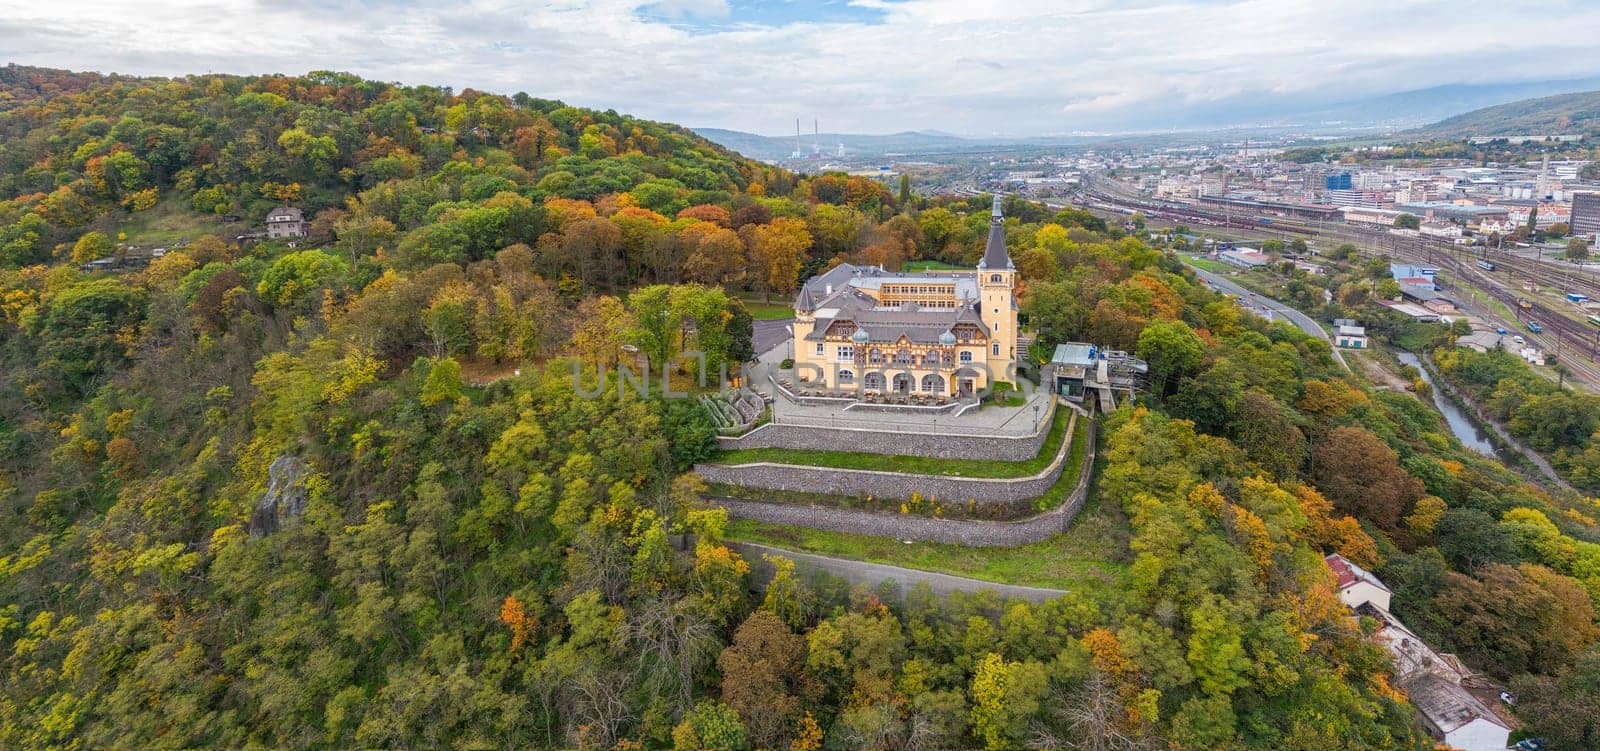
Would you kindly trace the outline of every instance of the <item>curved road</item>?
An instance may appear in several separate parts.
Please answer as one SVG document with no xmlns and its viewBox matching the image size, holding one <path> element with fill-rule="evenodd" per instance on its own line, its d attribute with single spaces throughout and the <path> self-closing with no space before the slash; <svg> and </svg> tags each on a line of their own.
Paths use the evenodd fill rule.
<svg viewBox="0 0 1600 751">
<path fill-rule="evenodd" d="M 915 584 L 926 583 L 937 595 L 946 596 L 955 592 L 969 592 L 992 591 L 1005 598 L 1020 598 L 1039 603 L 1067 595 L 1066 590 L 1011 585 L 889 565 L 833 558 L 798 552 L 755 543 L 728 541 L 726 545 L 742 554 L 755 570 L 760 572 L 759 581 L 765 581 L 771 567 L 760 556 L 765 555 L 788 558 L 803 570 L 819 571 L 846 579 L 851 583 L 875 587 L 886 580 L 898 582 L 902 598 Z"/>
<path fill-rule="evenodd" d="M 1284 317 L 1304 331 L 1329 343 L 1334 359 L 1349 372 L 1350 367 L 1343 357 L 1340 351 L 1333 343 L 1326 330 L 1310 317 L 1286 304 L 1247 289 L 1218 274 L 1190 265 L 1191 269 L 1203 280 L 1219 290 L 1238 296 L 1242 299 L 1266 308 L 1276 315 Z"/>
</svg>

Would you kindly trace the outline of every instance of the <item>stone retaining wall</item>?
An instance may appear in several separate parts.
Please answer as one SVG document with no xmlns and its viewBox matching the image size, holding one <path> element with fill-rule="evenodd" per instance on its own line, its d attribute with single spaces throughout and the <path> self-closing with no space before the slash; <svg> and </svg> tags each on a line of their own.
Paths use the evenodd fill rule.
<svg viewBox="0 0 1600 751">
<path fill-rule="evenodd" d="M 747 519 L 769 523 L 922 542 L 938 542 L 980 547 L 1013 547 L 1046 540 L 1065 530 L 1084 505 L 1091 480 L 1096 453 L 1096 424 L 1091 421 L 1086 432 L 1087 447 L 1084 453 L 1082 470 L 1072 491 L 1059 507 L 1027 519 L 1005 522 L 945 519 L 834 508 L 830 507 L 756 502 L 718 497 L 707 499 L 708 505 L 724 507 L 733 519 Z"/>
<path fill-rule="evenodd" d="M 797 450 L 824 450 L 940 458 L 958 458 L 1009 461 L 1024 461 L 1037 455 L 1049 434 L 1056 402 L 1050 401 L 1052 414 L 1045 416 L 1035 434 L 1020 436 L 994 435 L 970 435 L 821 427 L 769 422 L 741 436 L 720 436 L 716 439 L 721 450 L 777 448 Z"/>
<path fill-rule="evenodd" d="M 913 492 L 949 505 L 957 505 L 972 501 L 979 504 L 1006 503 L 1036 498 L 1046 493 L 1059 477 L 1071 450 L 1073 427 L 1078 416 L 1074 412 L 1069 420 L 1064 437 L 1053 460 L 1044 470 L 1032 476 L 1016 478 L 974 478 L 940 475 L 911 474 L 869 470 L 857 470 L 764 462 L 730 465 L 696 464 L 695 471 L 708 482 L 740 487 L 858 497 L 907 500 Z"/>
</svg>

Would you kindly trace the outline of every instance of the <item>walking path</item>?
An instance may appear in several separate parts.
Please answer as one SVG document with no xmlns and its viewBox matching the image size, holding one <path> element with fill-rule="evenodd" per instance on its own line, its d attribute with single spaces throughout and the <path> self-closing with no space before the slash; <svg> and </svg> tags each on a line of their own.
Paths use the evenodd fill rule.
<svg viewBox="0 0 1600 751">
<path fill-rule="evenodd" d="M 955 592 L 969 592 L 992 591 L 1006 598 L 1019 598 L 1037 602 L 1045 601 L 1068 595 L 1067 590 L 1012 585 L 888 565 L 813 555 L 755 543 L 730 541 L 726 545 L 742 554 L 753 568 L 763 573 L 758 579 L 764 588 L 770 566 L 761 559 L 762 555 L 780 556 L 794 561 L 797 568 L 821 572 L 846 579 L 853 585 L 858 584 L 874 587 L 886 581 L 899 583 L 901 596 L 916 584 L 927 584 L 937 595 L 946 596 Z"/>
</svg>

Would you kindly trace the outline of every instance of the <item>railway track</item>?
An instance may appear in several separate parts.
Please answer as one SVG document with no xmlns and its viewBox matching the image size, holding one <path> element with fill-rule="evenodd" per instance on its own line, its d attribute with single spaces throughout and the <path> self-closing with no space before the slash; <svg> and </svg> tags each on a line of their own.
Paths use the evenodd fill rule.
<svg viewBox="0 0 1600 751">
<path fill-rule="evenodd" d="M 1592 387 L 1600 388 L 1600 329 L 1576 317 L 1578 309 L 1550 304 L 1522 288 L 1523 283 L 1600 298 L 1600 280 L 1590 274 L 1554 267 L 1548 263 L 1481 248 L 1462 247 L 1442 238 L 1395 235 L 1384 229 L 1330 222 L 1307 221 L 1289 217 L 1271 217 L 1271 224 L 1262 224 L 1259 217 L 1223 215 L 1203 209 L 1178 209 L 1165 202 L 1154 202 L 1103 189 L 1097 181 L 1089 180 L 1081 191 L 1086 207 L 1120 215 L 1139 212 L 1150 218 L 1241 231 L 1257 236 L 1274 235 L 1287 238 L 1290 234 L 1324 238 L 1336 243 L 1350 243 L 1368 257 L 1386 256 L 1401 262 L 1435 266 L 1441 269 L 1440 287 L 1461 292 L 1458 286 L 1483 292 L 1512 312 L 1514 319 L 1503 323 L 1519 328 L 1519 333 L 1554 356 L 1562 366 Z M 1490 260 L 1496 267 L 1496 272 L 1486 272 L 1475 265 L 1478 260 Z M 1529 321 L 1536 321 L 1544 330 L 1537 334 L 1525 328 Z M 1486 318 L 1494 319 L 1493 311 L 1483 311 Z"/>
</svg>

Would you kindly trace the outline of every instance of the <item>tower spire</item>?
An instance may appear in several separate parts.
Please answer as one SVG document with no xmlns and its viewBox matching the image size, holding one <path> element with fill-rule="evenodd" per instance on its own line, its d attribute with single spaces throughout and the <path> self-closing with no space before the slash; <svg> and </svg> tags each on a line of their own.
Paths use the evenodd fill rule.
<svg viewBox="0 0 1600 751">
<path fill-rule="evenodd" d="M 991 217 L 991 225 L 984 255 L 980 261 L 977 268 L 983 270 L 1013 269 L 1014 265 L 1009 257 L 1006 246 L 1002 209 L 1002 195 L 995 193 Z"/>
</svg>

